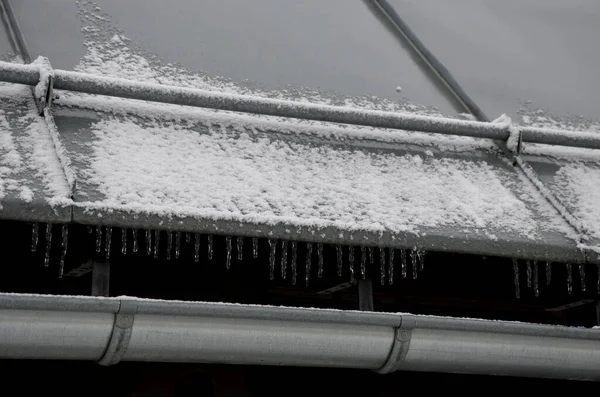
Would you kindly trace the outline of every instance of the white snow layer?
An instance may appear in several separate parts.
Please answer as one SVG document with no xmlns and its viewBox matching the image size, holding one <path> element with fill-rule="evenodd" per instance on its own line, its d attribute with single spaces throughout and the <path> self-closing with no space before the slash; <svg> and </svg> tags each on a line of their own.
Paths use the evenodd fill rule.
<svg viewBox="0 0 600 397">
<path fill-rule="evenodd" d="M 581 222 L 588 233 L 595 239 L 600 239 L 600 169 L 581 163 L 570 163 L 562 166 L 556 174 L 554 182 L 555 188 L 554 190 L 560 199 L 569 207 L 572 212 Z"/>
<path fill-rule="evenodd" d="M 489 235 L 498 230 L 536 239 L 539 225 L 536 216 L 523 200 L 507 186 L 515 185 L 515 175 L 510 169 L 491 165 L 485 161 L 363 149 L 320 142 L 314 145 L 308 140 L 262 132 L 249 128 L 243 130 L 221 127 L 209 128 L 184 126 L 180 123 L 145 120 L 141 123 L 119 117 L 104 117 L 93 125 L 93 155 L 85 172 L 86 182 L 96 186 L 106 199 L 82 204 L 90 207 L 154 213 L 165 216 L 194 216 L 273 224 L 279 222 L 318 227 L 333 226 L 345 230 L 392 231 L 419 232 L 420 228 L 448 226 L 463 230 L 468 229 Z M 528 190 L 517 182 L 519 190 Z"/>
<path fill-rule="evenodd" d="M 9 195 L 15 196 L 26 202 L 31 202 L 37 194 L 51 205 L 66 205 L 70 204 L 68 186 L 43 117 L 38 116 L 30 88 L 26 86 L 0 83 L 0 100 L 2 104 L 0 108 L 0 201 Z"/>
</svg>

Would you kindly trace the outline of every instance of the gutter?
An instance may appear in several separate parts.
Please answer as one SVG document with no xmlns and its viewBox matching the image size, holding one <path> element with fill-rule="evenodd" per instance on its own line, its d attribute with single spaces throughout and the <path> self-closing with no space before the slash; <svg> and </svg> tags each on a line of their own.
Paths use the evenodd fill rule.
<svg viewBox="0 0 600 397">
<path fill-rule="evenodd" d="M 124 361 L 199 363 L 357 368 L 387 373 L 403 370 L 589 380 L 600 381 L 600 334 L 598 330 L 495 321 L 433 317 L 419 315 L 272 307 L 234 304 L 146 300 L 126 297 L 111 298 L 0 294 L 0 359 L 61 359 L 95 361 L 103 365 L 112 365 Z"/>
</svg>

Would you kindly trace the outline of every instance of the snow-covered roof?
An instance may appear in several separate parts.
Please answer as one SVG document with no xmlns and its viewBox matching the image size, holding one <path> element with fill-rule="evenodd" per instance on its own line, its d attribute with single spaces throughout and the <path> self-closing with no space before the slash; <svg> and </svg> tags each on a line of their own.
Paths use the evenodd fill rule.
<svg viewBox="0 0 600 397">
<path fill-rule="evenodd" d="M 372 245 L 463 252 L 565 262 L 600 261 L 597 254 L 585 256 L 581 249 L 596 252 L 600 235 L 600 214 L 594 205 L 599 176 L 598 157 L 595 150 L 525 145 L 525 157 L 543 184 L 542 189 L 502 152 L 501 146 L 491 140 L 354 126 L 211 110 L 59 91 L 49 117 L 39 116 L 29 87 L 5 83 L 1 84 L 0 198 L 2 218 L 61 223 L 72 222 L 139 228 L 256 236 L 355 245 Z M 81 72 L 225 92 L 365 109 L 383 110 L 441 117 L 461 117 L 448 103 L 446 96 L 431 88 L 426 74 L 410 56 L 403 60 L 411 71 L 392 86 L 393 94 L 404 93 L 417 102 L 393 100 L 365 86 L 364 96 L 331 94 L 309 89 L 266 89 L 199 73 L 159 59 L 127 36 L 116 16 L 114 20 L 97 3 L 81 2 L 76 6 L 83 36 L 81 57 L 72 68 Z M 538 112 L 522 119 L 520 123 L 535 126 L 551 118 Z M 413 93 L 424 87 L 435 93 L 421 98 Z M 548 197 L 549 193 L 565 206 L 567 214 Z M 373 27 L 374 31 L 389 40 L 390 32 Z M 596 124 L 587 121 L 585 131 L 593 131 Z M 557 122 L 562 129 L 574 127 L 571 123 Z M 108 10 L 120 6 L 105 0 Z M 19 18 L 28 13 L 16 6 Z M 374 76 L 378 83 L 387 80 Z"/>
</svg>

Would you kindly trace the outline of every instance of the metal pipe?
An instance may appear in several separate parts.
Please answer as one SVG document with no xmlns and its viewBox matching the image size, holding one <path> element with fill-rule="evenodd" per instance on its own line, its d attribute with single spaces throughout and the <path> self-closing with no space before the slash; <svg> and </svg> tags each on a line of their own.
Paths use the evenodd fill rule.
<svg viewBox="0 0 600 397">
<path fill-rule="evenodd" d="M 173 104 L 240 112 L 366 126 L 385 128 L 505 140 L 509 135 L 508 125 L 431 117 L 407 114 L 323 105 L 223 93 L 198 89 L 185 88 L 105 77 L 54 69 L 54 89 L 68 90 L 78 92 Z M 34 85 L 39 82 L 39 70 L 32 66 L 17 65 L 0 61 L 0 80 L 14 83 Z"/>
<path fill-rule="evenodd" d="M 357 109 L 256 97 L 222 93 L 213 91 L 183 88 L 157 84 L 143 83 L 71 72 L 55 70 L 54 89 L 59 89 L 157 102 L 222 110 L 339 123 L 374 127 L 447 134 L 495 139 L 507 139 L 510 134 L 506 125 L 459 120 L 455 120 L 390 112 Z"/>
<path fill-rule="evenodd" d="M 519 127 L 522 134 L 523 142 L 575 147 L 594 149 L 600 149 L 600 134 L 596 133 L 553 129 L 549 129 L 534 127 Z"/>
<path fill-rule="evenodd" d="M 93 360 L 111 364 L 119 361 L 140 361 L 281 365 L 360 368 L 380 371 L 409 370 L 600 380 L 600 333 L 595 330 L 491 321 L 365 312 L 269 307 L 212 303 L 160 301 L 126 298 L 64 297 L 2 294 L 0 301 L 0 357 L 5 358 Z M 126 337 L 114 342 L 118 327 L 130 330 Z M 113 360 L 104 360 L 109 351 Z"/>
<path fill-rule="evenodd" d="M 510 134 L 510 125 L 503 123 L 492 123 L 423 116 L 399 113 L 330 106 L 241 95 L 133 81 L 53 69 L 55 89 L 149 101 L 230 111 L 303 119 L 382 128 L 396 129 L 501 140 L 507 140 Z M 600 148 L 600 135 L 589 133 L 527 127 L 519 127 L 523 134 L 523 142 L 590 148 Z M 39 66 L 0 62 L 0 81 L 29 85 L 37 85 L 40 78 Z"/>
</svg>

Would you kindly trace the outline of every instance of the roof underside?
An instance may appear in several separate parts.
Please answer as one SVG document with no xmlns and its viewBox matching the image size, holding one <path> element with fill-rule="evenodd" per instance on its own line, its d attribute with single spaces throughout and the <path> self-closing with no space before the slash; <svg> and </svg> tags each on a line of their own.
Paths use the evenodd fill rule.
<svg viewBox="0 0 600 397">
<path fill-rule="evenodd" d="M 361 246 L 381 246 L 458 252 L 560 262 L 599 263 L 600 210 L 596 204 L 600 199 L 600 156 L 593 150 L 559 148 L 541 145 L 526 145 L 524 157 L 542 183 L 541 189 L 490 140 L 368 128 L 158 104 L 59 91 L 50 119 L 39 116 L 29 87 L 12 84 L 1 84 L 0 127 L 3 133 L 0 148 L 0 218 L 34 222 L 69 223 L 260 237 Z M 281 89 L 280 80 L 259 81 L 271 75 L 258 67 L 245 69 L 259 84 L 241 84 L 199 74 L 157 59 L 127 38 L 127 28 L 140 37 L 145 33 L 142 26 L 129 26 L 126 13 L 113 22 L 96 4 L 78 4 L 78 15 L 64 14 L 83 24 L 82 55 L 76 64 L 69 65 L 79 71 L 182 86 L 358 107 L 456 117 L 458 105 L 411 55 L 409 48 L 398 44 L 395 35 L 382 28 L 366 6 L 364 11 L 354 10 L 352 15 L 368 20 L 375 36 L 393 43 L 397 58 L 385 57 L 386 51 L 367 52 L 366 43 L 360 46 L 375 63 L 386 67 L 373 75 L 375 87 L 347 83 L 372 67 L 363 63 L 334 81 L 324 71 L 341 66 L 321 67 L 294 84 L 324 87 L 335 94 L 299 88 Z M 36 43 L 30 12 L 15 8 L 29 42 Z M 206 69 L 230 62 L 215 50 Z M 552 117 L 524 118 L 524 124 L 547 126 Z M 563 203 L 569 213 L 560 212 L 548 199 L 549 194 Z M 393 99 L 398 84 L 411 99 Z M 122 6 L 106 1 L 107 10 L 117 12 Z M 393 74 L 398 62 L 405 69 L 403 76 Z M 343 59 L 343 53 L 326 55 L 328 60 Z M 61 51 L 50 46 L 45 56 Z M 213 12 L 226 12 L 215 2 Z M 193 28 L 208 29 L 206 24 L 198 23 Z M 116 28 L 117 23 L 125 24 L 125 32 Z M 282 42 L 273 42 L 275 54 Z M 571 127 L 563 122 L 554 123 L 562 128 Z M 424 38 L 440 36 L 428 31 Z M 478 81 L 465 83 L 467 90 Z M 516 91 L 506 95 L 517 100 Z M 223 46 L 236 44 L 225 39 Z"/>
</svg>

